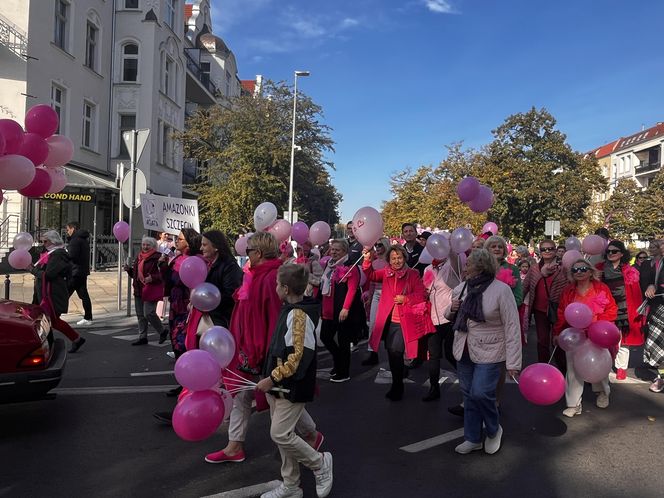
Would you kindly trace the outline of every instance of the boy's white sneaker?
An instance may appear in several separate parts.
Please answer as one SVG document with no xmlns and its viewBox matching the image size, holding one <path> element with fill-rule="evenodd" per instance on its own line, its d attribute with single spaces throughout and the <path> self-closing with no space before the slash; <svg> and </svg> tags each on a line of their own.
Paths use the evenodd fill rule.
<svg viewBox="0 0 664 498">
<path fill-rule="evenodd" d="M 282 482 L 278 487 L 271 490 L 261 495 L 261 498 L 303 498 L 303 492 L 302 488 L 298 487 L 288 487 Z"/>
<path fill-rule="evenodd" d="M 333 482 L 333 459 L 331 453 L 327 452 L 322 452 L 322 464 L 320 469 L 313 471 L 316 483 L 316 491 L 318 498 L 324 498 L 328 496 L 332 488 Z"/>
</svg>

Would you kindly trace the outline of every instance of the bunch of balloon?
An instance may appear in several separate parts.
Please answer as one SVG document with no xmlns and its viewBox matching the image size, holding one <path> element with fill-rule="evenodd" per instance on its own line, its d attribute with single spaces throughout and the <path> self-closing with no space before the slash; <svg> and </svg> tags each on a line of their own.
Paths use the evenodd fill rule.
<svg viewBox="0 0 664 498">
<path fill-rule="evenodd" d="M 48 105 L 38 104 L 29 109 L 25 117 L 25 131 L 17 121 L 9 119 L 0 119 L 0 189 L 17 190 L 26 197 L 39 197 L 45 194 L 58 192 L 65 188 L 67 181 L 63 166 L 72 159 L 74 150 L 73 144 L 67 136 L 54 134 L 60 125 L 57 113 Z"/>
<path fill-rule="evenodd" d="M 26 232 L 20 232 L 13 238 L 13 246 L 14 250 L 8 255 L 8 263 L 14 268 L 20 270 L 26 270 L 32 265 L 32 257 L 29 251 L 34 244 L 34 240 L 31 234 Z"/>
<path fill-rule="evenodd" d="M 480 213 L 488 211 L 492 206 L 495 201 L 493 191 L 489 187 L 480 183 L 478 179 L 472 176 L 469 176 L 462 179 L 457 185 L 457 192 L 459 200 L 467 205 L 473 212 Z"/>
<path fill-rule="evenodd" d="M 184 388 L 173 414 L 173 428 L 179 437 L 188 441 L 200 441 L 213 434 L 225 418 L 229 416 L 232 405 L 232 398 L 230 392 L 220 388 L 221 373 L 233 360 L 236 350 L 235 340 L 228 330 L 220 326 L 213 326 L 203 333 L 199 342 L 199 349 L 187 351 L 176 361 L 175 374 L 177 380 Z"/>
</svg>

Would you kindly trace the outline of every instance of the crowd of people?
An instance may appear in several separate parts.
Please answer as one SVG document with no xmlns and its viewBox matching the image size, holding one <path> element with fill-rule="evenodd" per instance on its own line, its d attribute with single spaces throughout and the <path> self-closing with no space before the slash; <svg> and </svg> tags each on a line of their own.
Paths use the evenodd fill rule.
<svg viewBox="0 0 664 498">
<path fill-rule="evenodd" d="M 659 371 L 649 390 L 664 392 L 664 240 L 652 240 L 647 251 L 638 251 L 633 261 L 625 244 L 604 234 L 607 246 L 602 254 L 563 263 L 566 248 L 546 238 L 533 250 L 521 245 L 511 250 L 504 238 L 488 232 L 477 237 L 468 251 L 424 264 L 420 259 L 430 233 L 417 231 L 415 224 L 403 223 L 400 241 L 381 238 L 371 247 L 364 247 L 354 238 L 350 221 L 346 238 L 333 239 L 323 247 L 279 245 L 272 234 L 262 231 L 248 237 L 246 263 L 240 268 L 223 233 L 213 230 L 201 234 L 184 228 L 173 245 L 144 236 L 138 258 L 124 269 L 133 277 L 139 335 L 133 345 L 146 345 L 148 324 L 154 327 L 163 343 L 170 339 L 175 357 L 195 348 L 201 333 L 214 324 L 229 328 L 238 348 L 228 370 L 257 383 L 257 390 L 239 392 L 233 400 L 226 447 L 205 456 L 206 463 L 243 462 L 247 457 L 244 446 L 254 400 L 258 410 L 270 408 L 272 415 L 271 435 L 282 455 L 282 486 L 263 495 L 270 498 L 300 495 L 298 461 L 315 473 L 318 496 L 326 496 L 332 486 L 332 454 L 318 451 L 325 439 L 304 406 L 313 400 L 316 380 L 316 334 L 331 356 L 330 382 L 340 384 L 351 379 L 351 348 L 368 337 L 367 354 L 361 366 L 371 367 L 379 363 L 381 343 L 386 351 L 392 383 L 384 397 L 395 403 L 402 399 L 408 371 L 426 362 L 430 384 L 422 400 L 428 402 L 440 399 L 439 375 L 443 359 L 458 374 L 463 404 L 447 408 L 464 419 L 464 440 L 455 451 L 464 454 L 483 449 L 491 455 L 500 449 L 503 432 L 500 422 L 501 393 L 506 376 L 517 379 L 522 366 L 522 347 L 527 343 L 530 324 L 534 320 L 538 362 L 554 363 L 566 377 L 566 417 L 581 415 L 584 382 L 575 369 L 573 356 L 557 347 L 557 337 L 567 326 L 564 310 L 571 303 L 584 303 L 593 311 L 593 320 L 611 320 L 621 332 L 621 343 L 612 351 L 617 381 L 626 379 L 631 346 L 644 345 L 644 362 Z M 43 238 L 45 253 L 34 268 L 36 302 L 42 302 L 45 294 L 52 296 L 54 325 L 73 341 L 72 349 L 77 351 L 85 340 L 57 317 L 66 310 L 56 290 L 69 277 L 61 261 L 70 259 L 58 234 L 49 232 Z M 180 281 L 179 270 L 185 258 L 200 257 L 208 267 L 207 281 L 219 288 L 222 298 L 217 308 L 203 314 L 189 304 L 189 288 Z M 593 386 L 598 408 L 609 407 L 610 386 L 608 377 Z M 164 328 L 156 313 L 157 301 L 169 300 L 168 328 Z M 80 277 L 72 292 L 82 288 Z M 87 308 L 85 320 L 93 319 Z"/>
</svg>

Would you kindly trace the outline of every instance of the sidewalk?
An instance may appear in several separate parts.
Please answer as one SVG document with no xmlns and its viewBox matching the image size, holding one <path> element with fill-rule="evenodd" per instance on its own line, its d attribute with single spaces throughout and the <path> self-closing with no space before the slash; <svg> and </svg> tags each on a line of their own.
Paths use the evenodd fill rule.
<svg viewBox="0 0 664 498">
<path fill-rule="evenodd" d="M 117 298 L 118 283 L 117 278 L 117 271 L 92 272 L 87 281 L 88 290 L 92 303 L 93 316 L 94 320 L 106 318 L 126 316 L 126 301 L 127 275 L 123 273 L 122 286 L 122 310 L 118 311 Z M 32 302 L 34 278 L 30 273 L 11 274 L 10 299 L 29 303 Z M 70 297 L 68 314 L 62 316 L 67 322 L 74 318 L 79 319 L 83 317 L 83 310 L 81 301 L 75 293 Z M 133 313 L 133 302 L 132 304 L 132 315 Z"/>
</svg>

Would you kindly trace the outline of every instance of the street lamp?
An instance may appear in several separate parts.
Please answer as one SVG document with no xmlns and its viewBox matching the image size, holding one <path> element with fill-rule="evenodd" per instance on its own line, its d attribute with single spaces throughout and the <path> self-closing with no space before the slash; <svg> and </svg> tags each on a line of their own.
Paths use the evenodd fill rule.
<svg viewBox="0 0 664 498">
<path fill-rule="evenodd" d="M 294 158 L 296 147 L 295 143 L 296 123 L 297 92 L 297 83 L 298 77 L 306 77 L 310 75 L 309 71 L 296 71 L 294 73 L 294 90 L 293 109 L 292 132 L 292 142 L 291 151 L 290 168 L 289 191 L 289 205 L 288 203 L 289 222 L 293 225 L 293 188 L 294 166 Z"/>
</svg>

